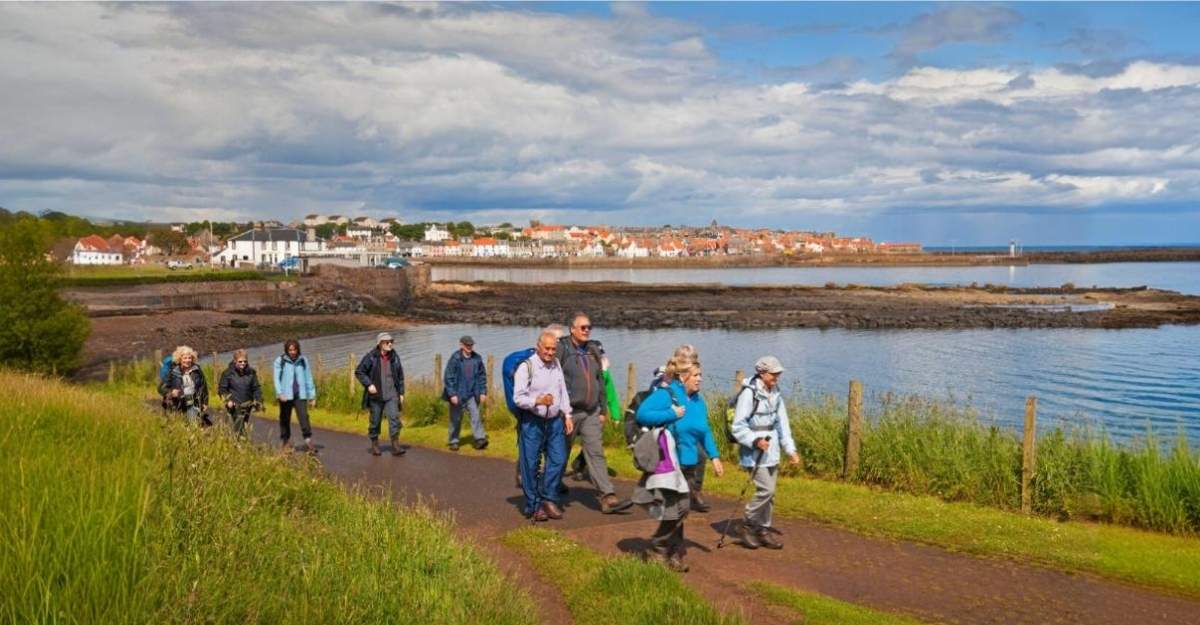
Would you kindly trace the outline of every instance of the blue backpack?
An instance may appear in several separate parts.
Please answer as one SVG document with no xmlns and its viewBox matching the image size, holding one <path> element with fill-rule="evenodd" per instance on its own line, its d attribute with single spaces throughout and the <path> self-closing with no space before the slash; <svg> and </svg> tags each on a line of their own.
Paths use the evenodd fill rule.
<svg viewBox="0 0 1200 625">
<path fill-rule="evenodd" d="M 513 352 L 506 356 L 502 362 L 502 376 L 505 398 L 508 408 L 515 418 L 526 412 L 514 403 L 514 382 L 516 369 L 531 358 L 537 352 L 533 347 Z"/>
<path fill-rule="evenodd" d="M 158 378 L 158 391 L 160 396 L 165 396 L 169 390 L 167 386 L 171 369 L 174 366 L 172 354 L 167 354 L 161 362 Z"/>
</svg>

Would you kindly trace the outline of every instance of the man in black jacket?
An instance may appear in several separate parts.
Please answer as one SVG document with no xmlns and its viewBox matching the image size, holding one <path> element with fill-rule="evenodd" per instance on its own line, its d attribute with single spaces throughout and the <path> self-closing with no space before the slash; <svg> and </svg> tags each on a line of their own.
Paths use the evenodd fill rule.
<svg viewBox="0 0 1200 625">
<path fill-rule="evenodd" d="M 251 412 L 245 405 L 251 402 L 260 410 L 263 402 L 262 389 L 256 370 L 249 365 L 247 351 L 239 348 L 234 354 L 233 359 L 220 378 L 218 386 L 218 396 L 224 401 L 230 429 L 238 435 L 243 435 Z"/>
<path fill-rule="evenodd" d="M 382 416 L 386 414 L 388 418 L 391 443 L 391 455 L 396 456 L 404 455 L 405 450 L 400 447 L 398 438 L 401 428 L 400 414 L 404 397 L 404 376 L 400 359 L 393 349 L 394 341 L 389 333 L 384 332 L 377 335 L 377 346 L 362 358 L 355 371 L 355 377 L 364 388 L 363 399 L 363 407 L 370 411 L 368 434 L 370 441 L 370 453 L 376 456 L 381 455 L 378 439 L 380 433 Z"/>
</svg>

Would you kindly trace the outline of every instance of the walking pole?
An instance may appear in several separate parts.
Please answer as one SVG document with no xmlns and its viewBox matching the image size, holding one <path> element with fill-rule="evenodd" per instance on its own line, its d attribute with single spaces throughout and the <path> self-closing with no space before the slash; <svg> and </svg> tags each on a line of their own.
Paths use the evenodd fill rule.
<svg viewBox="0 0 1200 625">
<path fill-rule="evenodd" d="M 753 469 L 750 473 L 750 481 L 744 485 L 738 496 L 735 506 L 730 516 L 727 520 L 723 527 L 721 536 L 716 546 L 718 549 L 722 548 L 727 537 L 729 530 L 734 518 L 741 506 L 741 502 L 749 486 L 753 484 L 754 475 L 756 474 L 766 450 L 759 448 Z M 763 440 L 770 441 L 770 436 L 766 436 Z"/>
</svg>

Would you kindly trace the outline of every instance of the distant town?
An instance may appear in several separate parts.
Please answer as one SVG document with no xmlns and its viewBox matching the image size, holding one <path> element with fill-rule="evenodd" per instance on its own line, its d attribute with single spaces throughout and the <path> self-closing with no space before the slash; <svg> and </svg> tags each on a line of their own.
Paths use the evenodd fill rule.
<svg viewBox="0 0 1200 625">
<path fill-rule="evenodd" d="M 703 227 L 667 225 L 656 227 L 556 225 L 532 221 L 524 228 L 510 223 L 480 226 L 467 222 L 405 224 L 397 219 L 313 214 L 288 224 L 272 220 L 245 224 L 209 222 L 138 224 L 131 222 L 97 225 L 93 234 L 59 239 L 52 253 L 61 260 L 79 265 L 138 264 L 175 258 L 188 262 L 228 266 L 278 266 L 306 258 L 363 258 L 361 264 L 379 265 L 389 258 L 415 259 L 460 258 L 662 258 L 770 255 L 916 254 L 923 251 L 920 242 L 874 242 L 871 238 L 827 232 L 739 228 L 712 223 Z M 66 216 L 89 225 L 86 219 Z M 86 225 L 65 230 L 87 230 Z"/>
</svg>

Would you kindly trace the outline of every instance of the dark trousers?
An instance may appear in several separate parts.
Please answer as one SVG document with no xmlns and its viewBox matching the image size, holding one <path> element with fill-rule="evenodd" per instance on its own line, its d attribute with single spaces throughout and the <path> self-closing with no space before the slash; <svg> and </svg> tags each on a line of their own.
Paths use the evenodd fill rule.
<svg viewBox="0 0 1200 625">
<path fill-rule="evenodd" d="M 684 535 L 684 522 L 685 516 L 677 519 L 660 521 L 659 525 L 650 539 L 651 547 L 655 552 L 665 557 L 676 557 L 681 558 L 685 556 Z"/>
<path fill-rule="evenodd" d="M 559 502 L 557 487 L 561 480 L 566 461 L 566 441 L 564 435 L 564 420 L 560 417 L 549 419 L 525 415 L 520 418 L 518 429 L 519 462 L 523 493 L 525 497 L 524 514 L 531 515 L 541 506 L 543 501 Z M 543 456 L 545 457 L 544 469 L 539 480 L 538 467 Z"/>
<path fill-rule="evenodd" d="M 700 495 L 702 490 L 704 478 L 706 471 L 706 466 L 701 455 L 701 462 L 695 465 L 684 465 L 680 467 L 682 473 L 687 481 L 692 502 L 696 502 L 701 499 Z"/>
<path fill-rule="evenodd" d="M 308 411 L 308 400 L 299 399 L 301 400 L 281 401 L 279 414 L 280 436 L 282 441 L 288 441 L 291 436 L 291 415 L 294 407 L 298 419 L 302 435 L 306 439 L 312 437 L 312 431 Z"/>
</svg>

